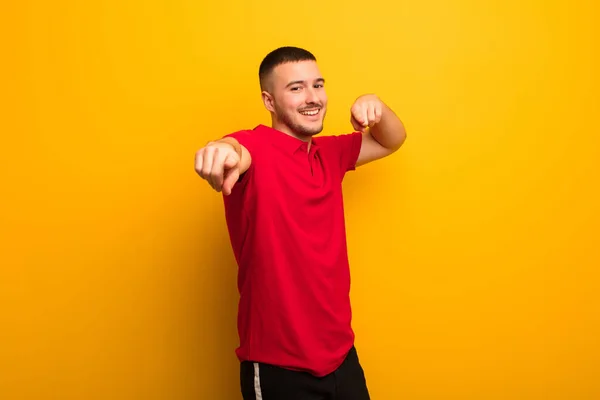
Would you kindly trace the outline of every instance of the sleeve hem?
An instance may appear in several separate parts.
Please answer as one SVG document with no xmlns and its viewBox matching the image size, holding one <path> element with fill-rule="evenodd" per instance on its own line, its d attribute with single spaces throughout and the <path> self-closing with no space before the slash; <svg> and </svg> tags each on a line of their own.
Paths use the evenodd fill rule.
<svg viewBox="0 0 600 400">
<path fill-rule="evenodd" d="M 362 145 L 362 133 L 358 131 L 353 133 L 352 134 L 352 140 L 350 153 L 349 158 L 349 164 L 346 171 L 352 171 L 356 169 L 356 166 Z"/>
</svg>

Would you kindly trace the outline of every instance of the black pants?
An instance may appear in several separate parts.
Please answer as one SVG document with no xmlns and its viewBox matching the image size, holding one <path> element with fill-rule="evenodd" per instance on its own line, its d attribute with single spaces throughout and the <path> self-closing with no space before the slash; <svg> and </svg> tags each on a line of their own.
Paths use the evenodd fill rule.
<svg viewBox="0 0 600 400">
<path fill-rule="evenodd" d="M 316 377 L 306 372 L 293 371 L 267 364 L 248 361 L 242 362 L 240 367 L 241 389 L 244 400 L 370 400 L 363 369 L 359 362 L 358 356 L 355 348 L 353 347 L 340 367 L 335 371 L 324 377 Z"/>
</svg>

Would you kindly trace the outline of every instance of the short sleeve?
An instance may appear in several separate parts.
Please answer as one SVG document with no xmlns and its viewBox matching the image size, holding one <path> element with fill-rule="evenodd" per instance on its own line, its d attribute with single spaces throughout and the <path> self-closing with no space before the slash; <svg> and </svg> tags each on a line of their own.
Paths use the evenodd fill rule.
<svg viewBox="0 0 600 400">
<path fill-rule="evenodd" d="M 255 138 L 252 131 L 246 130 L 241 130 L 236 132 L 234 132 L 226 135 L 222 138 L 230 137 L 234 138 L 252 154 L 253 154 Z"/>
<path fill-rule="evenodd" d="M 340 153 L 341 161 L 341 167 L 343 172 L 351 171 L 356 168 L 356 164 L 359 156 L 362 144 L 362 132 L 352 132 L 354 133 L 340 135 L 338 138 L 340 145 L 341 155 Z"/>
<path fill-rule="evenodd" d="M 316 139 L 323 148 L 325 157 L 331 162 L 335 164 L 335 169 L 340 178 L 343 178 L 346 172 L 354 170 L 359 156 L 362 144 L 362 132 L 356 132 L 334 136 L 325 136 Z"/>
</svg>

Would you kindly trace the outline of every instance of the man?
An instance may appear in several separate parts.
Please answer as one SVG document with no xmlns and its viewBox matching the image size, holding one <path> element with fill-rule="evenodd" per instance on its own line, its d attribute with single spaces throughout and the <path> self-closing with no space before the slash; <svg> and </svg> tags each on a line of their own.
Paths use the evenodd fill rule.
<svg viewBox="0 0 600 400">
<path fill-rule="evenodd" d="M 259 77 L 264 105 L 271 115 L 271 127 L 260 125 L 253 129 L 235 132 L 208 144 L 196 153 L 196 172 L 216 190 L 224 194 L 225 214 L 232 246 L 238 266 L 238 287 L 240 294 L 238 325 L 240 345 L 235 351 L 241 363 L 240 374 L 243 398 L 257 400 L 310 400 L 315 399 L 364 400 L 369 398 L 365 377 L 354 346 L 354 334 L 351 326 L 350 279 L 343 208 L 342 181 L 345 173 L 360 165 L 388 156 L 401 147 L 406 137 L 404 126 L 392 110 L 373 94 L 360 96 L 351 107 L 351 123 L 355 131 L 345 135 L 313 137 L 322 131 L 327 107 L 327 98 L 322 77 L 313 54 L 297 47 L 283 47 L 270 52 L 260 64 Z"/>
</svg>

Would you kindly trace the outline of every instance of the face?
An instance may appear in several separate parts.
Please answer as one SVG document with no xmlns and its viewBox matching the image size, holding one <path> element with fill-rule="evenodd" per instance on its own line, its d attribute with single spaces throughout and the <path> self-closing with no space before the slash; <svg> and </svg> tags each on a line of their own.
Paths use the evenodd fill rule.
<svg viewBox="0 0 600 400">
<path fill-rule="evenodd" d="M 278 65 L 272 72 L 267 91 L 262 93 L 266 108 L 273 113 L 273 128 L 286 132 L 300 138 L 310 137 L 319 133 L 323 130 L 323 123 L 326 112 L 327 98 L 324 86 L 324 81 L 315 61 L 303 61 L 299 62 L 292 62 Z"/>
</svg>

